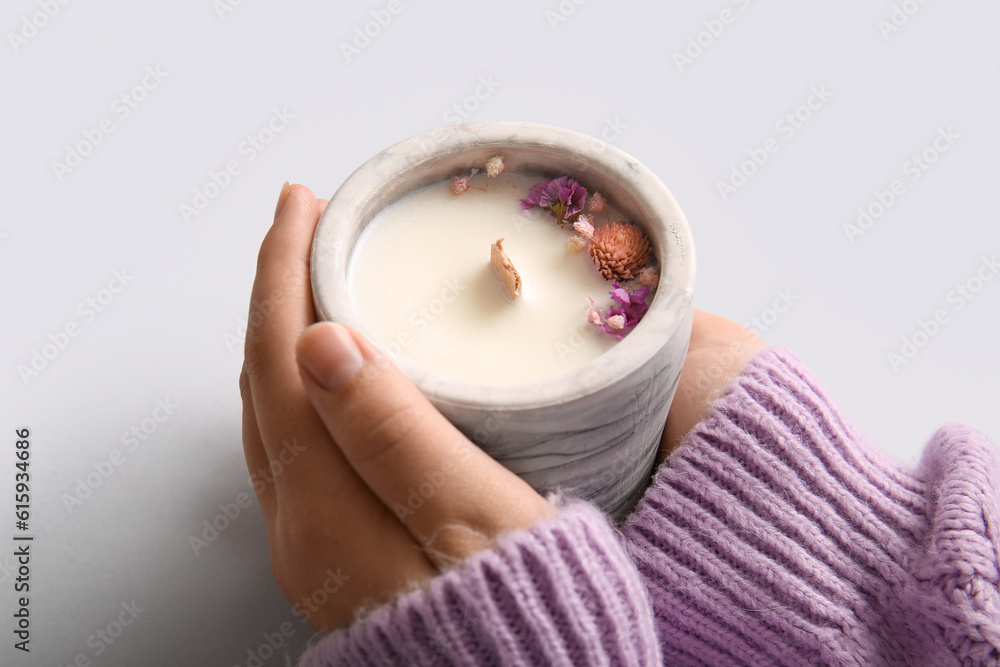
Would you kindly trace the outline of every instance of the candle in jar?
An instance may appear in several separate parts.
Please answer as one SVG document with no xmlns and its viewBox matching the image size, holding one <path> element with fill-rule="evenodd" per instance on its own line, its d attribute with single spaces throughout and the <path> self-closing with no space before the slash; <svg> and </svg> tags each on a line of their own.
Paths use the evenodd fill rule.
<svg viewBox="0 0 1000 667">
<path fill-rule="evenodd" d="M 558 225 L 548 209 L 521 210 L 519 202 L 540 178 L 515 173 L 511 178 L 472 177 L 468 190 L 456 196 L 447 180 L 409 193 L 376 214 L 360 236 L 350 258 L 348 277 L 349 293 L 368 334 L 392 355 L 399 356 L 424 371 L 459 380 L 505 385 L 538 381 L 573 370 L 596 358 L 618 342 L 588 321 L 588 296 L 604 309 L 613 285 L 600 274 L 587 252 L 572 252 L 566 242 L 574 233 Z M 509 304 L 490 273 L 490 246 L 499 239 L 522 279 L 522 293 Z"/>
</svg>

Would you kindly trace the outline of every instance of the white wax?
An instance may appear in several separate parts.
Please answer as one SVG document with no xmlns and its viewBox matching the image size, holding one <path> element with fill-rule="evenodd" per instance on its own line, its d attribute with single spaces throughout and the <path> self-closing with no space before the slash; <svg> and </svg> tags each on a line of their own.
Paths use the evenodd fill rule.
<svg viewBox="0 0 1000 667">
<path fill-rule="evenodd" d="M 506 385 L 538 381 L 569 371 L 593 360 L 618 342 L 588 322 L 588 296 L 604 311 L 613 285 L 602 277 L 586 251 L 572 252 L 566 247 L 573 230 L 559 227 L 548 209 L 521 210 L 519 201 L 540 178 L 515 174 L 516 191 L 507 173 L 492 178 L 481 174 L 471 179 L 472 188 L 459 195 L 452 194 L 449 180 L 412 192 L 378 213 L 362 234 L 351 255 L 348 277 L 350 296 L 368 332 L 383 348 L 424 370 L 459 380 Z M 512 303 L 506 303 L 489 272 L 491 243 L 503 236 L 503 246 L 522 278 L 522 294 Z M 605 213 L 595 216 L 597 222 L 604 223 Z"/>
</svg>

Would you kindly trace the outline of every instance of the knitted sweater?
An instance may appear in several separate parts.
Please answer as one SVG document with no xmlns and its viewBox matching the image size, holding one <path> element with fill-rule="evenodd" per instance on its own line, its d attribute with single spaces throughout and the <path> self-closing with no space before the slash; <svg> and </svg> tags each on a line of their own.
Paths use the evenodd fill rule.
<svg viewBox="0 0 1000 667">
<path fill-rule="evenodd" d="M 455 569 L 377 609 L 347 629 L 327 635 L 302 658 L 301 665 L 730 665 L 1000 665 L 1000 478 L 987 437 L 961 425 L 945 425 L 928 442 L 917 471 L 906 470 L 875 451 L 846 419 L 820 385 L 791 352 L 775 347 L 758 354 L 657 474 L 638 507 L 618 530 L 592 505 L 563 501 L 556 517 L 499 539 L 494 549 L 477 553 Z"/>
</svg>

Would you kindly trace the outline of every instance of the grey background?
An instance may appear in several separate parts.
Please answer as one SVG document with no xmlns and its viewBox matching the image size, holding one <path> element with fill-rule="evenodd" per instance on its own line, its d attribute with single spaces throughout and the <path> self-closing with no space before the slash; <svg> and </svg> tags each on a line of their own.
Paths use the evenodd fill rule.
<svg viewBox="0 0 1000 667">
<path fill-rule="evenodd" d="M 955 291 L 1000 253 L 997 198 L 1000 49 L 995 38 L 1000 6 L 984 0 L 957 3 L 871 0 L 828 3 L 769 0 L 694 2 L 399 2 L 399 12 L 350 59 L 342 51 L 388 3 L 282 3 L 219 1 L 68 3 L 15 0 L 0 10 L 0 147 L 0 351 L 1 540 L 13 535 L 14 428 L 32 429 L 32 653 L 12 650 L 12 558 L 0 555 L 0 660 L 7 664 L 69 664 L 81 654 L 95 665 L 169 664 L 246 665 L 268 634 L 290 620 L 295 631 L 285 645 L 295 655 L 309 637 L 270 577 L 263 524 L 254 501 L 196 556 L 188 539 L 250 488 L 242 453 L 237 378 L 242 360 L 242 333 L 258 249 L 283 180 L 305 183 L 325 197 L 359 164 L 394 141 L 457 120 L 509 119 L 560 125 L 613 143 L 657 172 L 683 207 L 695 235 L 699 262 L 698 307 L 756 326 L 767 341 L 794 349 L 839 398 L 847 414 L 888 456 L 914 465 L 933 430 L 946 420 L 966 421 L 999 440 L 997 332 L 1000 280 L 990 280 L 960 309 Z M 185 222 L 180 210 L 231 159 L 241 170 L 202 212 Z M 725 200 L 717 185 L 770 138 L 779 149 Z M 59 176 L 53 165 L 106 118 L 114 127 L 73 172 Z M 851 241 L 844 229 L 897 178 L 904 188 L 878 220 Z M 80 329 L 38 375 L 22 379 L 19 369 L 71 322 Z M 133 601 L 143 611 L 99 656 L 87 641 Z M 947 318 L 910 361 L 895 368 L 888 359 L 940 309 Z M 152 417 L 158 399 L 178 406 L 134 451 L 126 451 L 122 433 Z M 240 143 L 267 126 L 276 109 L 295 116 L 251 162 Z M 67 507 L 65 498 L 118 449 L 121 463 L 80 504 Z M 123 270 L 133 278 L 91 321 L 78 308 Z M 141 83 L 149 66 L 166 75 L 126 116 L 115 101 Z M 954 139 L 914 182 L 909 163 L 949 129 Z M 809 118 L 789 137 L 780 124 L 795 111 Z M 815 88 L 832 94 L 813 110 L 799 110 Z M 687 64 L 674 59 L 699 38 L 704 45 Z M 495 90 L 475 97 L 481 77 Z"/>
</svg>

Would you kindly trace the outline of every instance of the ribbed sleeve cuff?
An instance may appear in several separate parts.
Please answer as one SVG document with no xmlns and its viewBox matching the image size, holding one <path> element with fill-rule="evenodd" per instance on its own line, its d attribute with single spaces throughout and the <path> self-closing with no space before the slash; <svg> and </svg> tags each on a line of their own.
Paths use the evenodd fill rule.
<svg viewBox="0 0 1000 667">
<path fill-rule="evenodd" d="M 655 665 L 661 662 L 648 595 L 613 526 L 594 508 L 581 502 L 562 505 L 558 515 L 527 530 L 502 536 L 495 548 L 475 554 L 456 569 L 435 578 L 426 590 L 413 591 L 378 609 L 349 628 L 327 636 L 300 660 L 303 667 L 338 665 Z"/>
<path fill-rule="evenodd" d="M 904 610 L 918 610 L 907 615 L 908 625 L 914 635 L 935 637 L 939 654 L 958 657 L 958 665 L 1000 665 L 1000 501 L 1000 477 L 988 440 L 979 432 L 959 424 L 949 424 L 937 432 L 925 449 L 919 470 L 934 490 L 928 506 L 928 517 L 932 526 L 913 565 L 914 581 L 903 597 Z M 924 647 L 924 655 L 935 655 L 930 647 Z M 942 659 L 935 664 L 947 664 Z"/>
<path fill-rule="evenodd" d="M 939 520 L 942 478 L 955 479 L 954 464 L 925 465 L 918 473 L 908 472 L 872 448 L 845 419 L 826 392 L 791 352 L 772 347 L 754 358 L 655 477 L 654 484 L 624 527 L 630 551 L 649 589 L 666 662 L 677 664 L 951 664 L 969 622 L 956 622 L 954 601 L 929 611 L 919 606 L 918 596 L 938 598 L 922 584 L 940 573 L 940 566 L 927 562 L 926 546 L 947 532 Z M 986 438 L 965 452 L 975 460 L 965 466 L 980 470 L 979 497 L 965 506 L 965 518 L 978 511 L 980 516 L 975 561 L 984 578 L 985 598 L 996 594 L 996 487 L 986 488 L 996 476 Z M 966 546 L 953 569 L 969 567 Z M 927 449 L 936 451 L 941 432 Z M 980 641 L 992 630 L 977 630 Z M 982 622 L 981 614 L 967 621 Z"/>
</svg>

